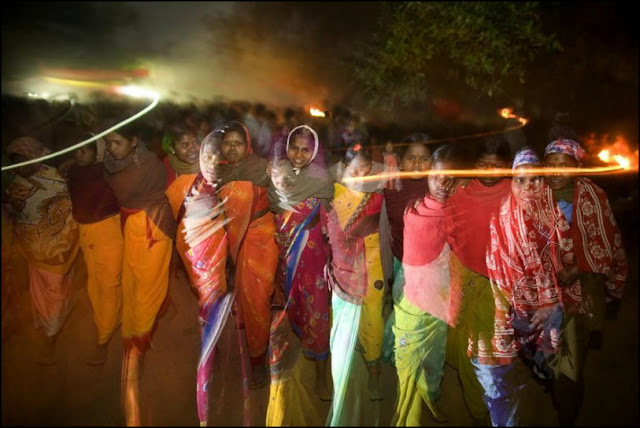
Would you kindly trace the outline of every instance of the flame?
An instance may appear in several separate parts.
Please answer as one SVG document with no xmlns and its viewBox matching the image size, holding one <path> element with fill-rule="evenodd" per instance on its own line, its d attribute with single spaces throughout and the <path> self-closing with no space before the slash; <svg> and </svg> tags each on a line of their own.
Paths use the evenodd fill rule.
<svg viewBox="0 0 640 428">
<path fill-rule="evenodd" d="M 629 169 L 631 164 L 631 160 L 623 156 L 619 155 L 614 155 L 614 158 L 617 163 L 625 169 Z"/>
<path fill-rule="evenodd" d="M 608 149 L 603 149 L 598 155 L 598 156 L 603 162 L 607 162 L 607 164 L 610 160 L 610 154 Z"/>
<path fill-rule="evenodd" d="M 311 116 L 318 117 L 324 117 L 326 116 L 324 112 L 318 109 L 312 107 L 311 106 L 310 111 Z"/>
<path fill-rule="evenodd" d="M 510 130 L 517 129 L 523 127 L 528 123 L 528 119 L 519 116 L 514 113 L 513 112 L 513 108 L 507 107 L 499 110 L 498 111 L 499 115 L 505 119 L 516 119 L 520 124 L 520 126 L 517 126 L 513 128 L 508 129 Z"/>
<path fill-rule="evenodd" d="M 503 118 L 507 119 L 514 116 L 512 116 L 512 111 L 514 111 L 510 108 L 504 108 L 500 110 L 499 113 Z"/>
<path fill-rule="evenodd" d="M 595 149 L 598 145 L 601 149 L 598 153 L 598 158 L 602 161 L 609 164 L 616 164 L 626 170 L 637 168 L 638 158 L 638 151 L 632 152 L 629 144 L 623 136 L 619 134 L 615 136 L 615 140 L 612 144 L 608 134 L 605 134 L 601 137 L 599 145 L 597 139 L 595 133 L 591 133 L 586 143 L 589 146 Z"/>
</svg>

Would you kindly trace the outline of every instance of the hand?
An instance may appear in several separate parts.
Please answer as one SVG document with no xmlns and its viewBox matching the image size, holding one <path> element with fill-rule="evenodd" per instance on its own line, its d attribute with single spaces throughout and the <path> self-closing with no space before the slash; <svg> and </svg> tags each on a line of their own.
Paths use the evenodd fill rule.
<svg viewBox="0 0 640 428">
<path fill-rule="evenodd" d="M 68 159 L 63 162 L 58 166 L 58 170 L 62 177 L 66 179 L 68 175 L 68 171 L 71 166 L 75 164 L 75 159 L 71 158 L 72 159 Z"/>
<path fill-rule="evenodd" d="M 562 286 L 568 286 L 575 282 L 581 273 L 576 263 L 563 269 L 557 273 L 557 277 L 559 281 Z"/>
<path fill-rule="evenodd" d="M 419 205 L 422 201 L 425 198 L 421 197 L 417 197 L 419 198 L 412 199 L 406 204 L 405 209 L 403 214 L 406 214 L 409 209 L 417 209 Z"/>
<path fill-rule="evenodd" d="M 537 310 L 534 314 L 529 325 L 532 330 L 537 330 L 541 329 L 544 324 L 551 314 L 553 307 L 542 308 Z"/>
</svg>

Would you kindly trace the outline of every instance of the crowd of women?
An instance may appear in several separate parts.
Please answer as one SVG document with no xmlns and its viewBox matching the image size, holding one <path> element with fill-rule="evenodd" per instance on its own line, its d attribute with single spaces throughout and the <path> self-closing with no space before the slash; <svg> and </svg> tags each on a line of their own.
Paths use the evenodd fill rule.
<svg viewBox="0 0 640 428">
<path fill-rule="evenodd" d="M 380 378 L 383 364 L 391 364 L 397 370 L 398 394 L 391 425 L 419 427 L 424 407 L 439 424 L 448 420 L 438 403 L 445 362 L 457 368 L 465 402 L 475 424 L 521 425 L 521 410 L 528 400 L 525 377 L 534 377 L 549 385 L 561 424 L 572 424 L 580 407 L 583 368 L 591 338 L 602 332 L 606 303 L 621 299 L 628 270 L 621 236 L 605 193 L 591 179 L 563 173 L 562 167 L 581 167 L 585 152 L 578 141 L 560 136 L 549 142 L 541 156 L 527 146 L 513 155 L 503 137 L 489 137 L 479 144 L 472 165 L 457 144 L 433 146 L 427 134 L 417 133 L 376 153 L 368 135 L 358 130 L 344 134 L 342 156 L 334 165 L 315 129 L 305 123 L 293 123 L 258 155 L 247 127 L 239 121 L 226 122 L 208 133 L 183 120 L 169 128 L 165 139 L 167 154 L 162 160 L 146 147 L 145 137 L 134 122 L 76 150 L 73 163 L 61 172 L 41 162 L 15 168 L 15 178 L 3 194 L 3 217 L 12 218 L 13 244 L 27 260 L 36 323 L 44 337 L 38 364 L 55 365 L 55 339 L 73 306 L 72 265 L 81 248 L 88 271 L 88 289 L 97 329 L 96 348 L 86 361 L 90 366 L 104 364 L 110 339 L 121 324 L 123 337 L 122 390 L 126 425 L 140 425 L 140 379 L 157 320 L 171 303 L 168 289 L 172 252 L 176 252 L 199 299 L 201 347 L 195 384 L 198 417 L 202 426 L 209 424 L 209 394 L 219 337 L 227 322 L 232 322 L 247 349 L 243 365 L 244 389 L 270 387 L 266 426 L 309 425 L 313 410 L 310 393 L 332 403 L 326 425 L 359 425 L 359 402 L 384 399 Z M 36 159 L 50 151 L 31 136 L 12 140 L 5 150 L 13 163 Z M 300 364 L 305 358 L 315 365 L 315 385 L 309 392 L 300 381 Z M 476 168 L 477 178 L 463 178 L 456 171 Z M 387 295 L 392 302 L 391 316 L 383 315 Z M 492 174 L 495 169 L 512 169 L 512 174 Z M 353 367 L 362 362 L 366 379 Z M 540 167 L 554 168 L 542 175 Z M 116 122 L 106 121 L 103 130 Z"/>
</svg>

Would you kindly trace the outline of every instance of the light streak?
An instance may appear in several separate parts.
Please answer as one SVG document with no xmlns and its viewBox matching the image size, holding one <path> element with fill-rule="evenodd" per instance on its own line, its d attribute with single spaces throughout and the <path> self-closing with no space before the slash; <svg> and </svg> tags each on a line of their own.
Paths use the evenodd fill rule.
<svg viewBox="0 0 640 428">
<path fill-rule="evenodd" d="M 4 171 L 39 162 L 56 157 L 75 150 L 83 146 L 99 139 L 134 121 L 150 111 L 158 104 L 160 96 L 155 92 L 150 90 L 132 86 L 122 86 L 114 88 L 116 93 L 134 97 L 148 97 L 153 99 L 149 105 L 139 112 L 120 122 L 108 129 L 99 133 L 92 137 L 67 148 L 61 150 L 38 158 L 11 165 L 2 167 L 0 171 Z"/>
<path fill-rule="evenodd" d="M 423 143 L 431 144 L 447 142 L 451 142 L 469 139 L 475 139 L 492 135 L 501 134 L 519 129 L 523 127 L 528 123 L 528 119 L 513 114 L 511 108 L 504 108 L 497 111 L 499 115 L 506 119 L 514 118 L 518 120 L 519 124 L 502 129 L 467 135 L 454 137 L 448 137 L 435 139 L 431 139 Z M 410 146 L 413 143 L 393 143 L 394 147 Z M 384 148 L 383 144 L 373 146 L 376 147 Z M 346 148 L 342 148 L 338 150 L 346 150 Z"/>
<path fill-rule="evenodd" d="M 70 86 L 90 88 L 105 88 L 111 85 L 108 83 L 77 80 L 58 78 L 54 77 L 44 76 L 44 79 L 49 82 L 52 83 Z"/>
<path fill-rule="evenodd" d="M 632 169 L 630 165 L 626 166 L 620 165 L 611 165 L 613 166 L 582 168 L 560 168 L 542 167 L 512 170 L 507 168 L 499 169 L 462 169 L 430 170 L 418 172 L 399 172 L 385 173 L 362 177 L 347 177 L 343 178 L 343 182 L 361 182 L 378 181 L 396 178 L 420 178 L 432 175 L 458 177 L 498 176 L 500 177 L 530 175 L 543 176 L 547 176 L 559 174 L 572 176 L 577 175 L 593 175 L 614 173 L 637 172 L 637 169 Z"/>
</svg>

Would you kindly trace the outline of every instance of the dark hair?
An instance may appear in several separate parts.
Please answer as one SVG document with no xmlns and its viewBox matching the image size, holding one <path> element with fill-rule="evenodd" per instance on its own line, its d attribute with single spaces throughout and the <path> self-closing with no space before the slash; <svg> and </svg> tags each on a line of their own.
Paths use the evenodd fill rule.
<svg viewBox="0 0 640 428">
<path fill-rule="evenodd" d="M 426 142 L 430 140 L 431 140 L 431 138 L 428 134 L 421 132 L 415 132 L 405 138 L 403 142 L 406 143 Z"/>
<path fill-rule="evenodd" d="M 80 134 L 74 139 L 74 144 L 77 144 L 92 137 L 96 135 L 89 132 L 84 132 Z M 83 147 L 89 148 L 93 150 L 97 153 L 97 146 L 96 141 L 91 141 L 93 142 L 84 145 Z M 76 149 L 77 150 L 80 148 Z"/>
<path fill-rule="evenodd" d="M 477 160 L 484 155 L 495 155 L 510 164 L 512 160 L 512 156 L 510 147 L 503 135 L 492 135 L 483 140 L 481 144 L 477 146 L 477 152 L 475 158 Z"/>
<path fill-rule="evenodd" d="M 134 121 L 119 128 L 113 132 L 117 133 L 125 138 L 130 141 L 135 137 L 139 138 L 144 140 L 148 133 L 144 128 L 143 124 L 139 123 L 138 121 Z M 101 128 L 105 130 L 114 126 L 122 121 L 122 120 L 112 118 L 105 120 Z"/>
<path fill-rule="evenodd" d="M 439 162 L 447 162 L 452 163 L 456 167 L 460 167 L 463 162 L 462 159 L 461 154 L 458 149 L 454 146 L 449 144 L 445 144 L 440 146 L 433 152 L 431 160 L 433 165 Z"/>
<path fill-rule="evenodd" d="M 173 124 L 169 129 L 168 133 L 171 140 L 171 145 L 175 145 L 180 138 L 184 135 L 189 134 L 196 136 L 198 136 L 198 131 L 193 127 L 189 125 L 183 124 Z"/>
<path fill-rule="evenodd" d="M 291 119 L 295 117 L 295 112 L 292 108 L 288 107 L 287 107 L 284 112 L 284 118 L 287 119 Z"/>
<path fill-rule="evenodd" d="M 291 135 L 288 141 L 292 142 L 295 138 L 300 137 L 302 137 L 308 139 L 314 144 L 315 144 L 315 137 L 311 131 L 307 128 L 303 127 L 296 129 Z"/>
<path fill-rule="evenodd" d="M 349 165 L 350 162 L 357 157 L 362 157 L 363 159 L 371 161 L 373 158 L 371 149 L 369 146 L 368 142 L 366 143 L 355 141 L 349 145 L 345 154 L 342 161 L 343 165 L 345 166 Z"/>
<path fill-rule="evenodd" d="M 370 136 L 360 131 L 357 130 L 349 134 L 343 135 L 343 145 L 350 146 L 355 143 L 359 143 L 362 145 L 370 145 Z"/>
<path fill-rule="evenodd" d="M 225 134 L 231 132 L 235 132 L 239 133 L 244 139 L 246 143 L 247 142 L 249 138 L 247 134 L 247 131 L 243 124 L 238 121 L 231 121 L 224 125 L 222 129 Z"/>
<path fill-rule="evenodd" d="M 399 154 L 400 158 L 403 158 L 411 145 L 414 143 L 422 143 L 426 147 L 428 141 L 432 139 L 428 134 L 420 132 L 415 132 L 403 139 L 403 143 L 401 146 L 400 152 Z M 428 148 L 427 146 L 428 151 L 431 152 Z"/>
<path fill-rule="evenodd" d="M 266 107 L 264 104 L 260 103 L 254 105 L 254 114 L 257 115 L 262 115 L 266 113 Z"/>
</svg>

